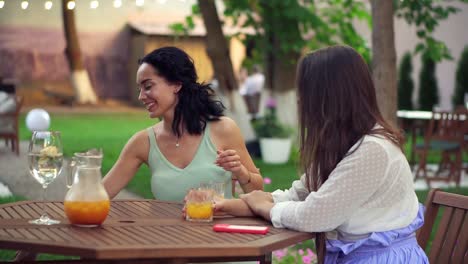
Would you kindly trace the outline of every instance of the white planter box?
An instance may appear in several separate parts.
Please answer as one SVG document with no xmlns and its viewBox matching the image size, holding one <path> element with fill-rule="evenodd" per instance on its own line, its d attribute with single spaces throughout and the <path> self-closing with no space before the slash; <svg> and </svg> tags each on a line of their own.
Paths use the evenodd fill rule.
<svg viewBox="0 0 468 264">
<path fill-rule="evenodd" d="M 281 164 L 286 163 L 289 159 L 292 141 L 290 138 L 260 138 L 260 147 L 263 161 L 266 163 L 277 164 Z"/>
</svg>

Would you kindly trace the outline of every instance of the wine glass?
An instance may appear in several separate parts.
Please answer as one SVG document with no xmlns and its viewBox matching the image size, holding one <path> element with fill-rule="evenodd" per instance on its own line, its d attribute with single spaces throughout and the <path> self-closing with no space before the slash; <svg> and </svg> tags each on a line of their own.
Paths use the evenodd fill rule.
<svg viewBox="0 0 468 264">
<path fill-rule="evenodd" d="M 42 196 L 42 200 L 45 200 L 45 195 L 48 185 L 53 182 L 62 169 L 63 159 L 63 150 L 60 132 L 56 131 L 34 131 L 29 146 L 28 159 L 30 172 L 35 179 L 41 184 L 43 189 Z M 42 204 L 42 214 L 40 218 L 29 221 L 29 223 L 41 225 L 51 225 L 61 223 L 57 220 L 50 219 L 45 208 L 44 202 Z"/>
</svg>

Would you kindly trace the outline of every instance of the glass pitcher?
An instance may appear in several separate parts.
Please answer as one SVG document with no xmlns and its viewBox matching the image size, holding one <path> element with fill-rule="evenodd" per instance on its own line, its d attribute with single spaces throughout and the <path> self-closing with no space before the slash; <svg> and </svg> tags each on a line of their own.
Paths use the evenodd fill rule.
<svg viewBox="0 0 468 264">
<path fill-rule="evenodd" d="M 109 197 L 104 187 L 101 182 L 101 164 L 103 155 L 102 150 L 93 149 L 82 153 L 75 153 L 70 164 L 70 173 L 67 178 L 67 186 L 69 190 L 65 196 L 64 205 L 65 212 L 71 224 L 88 227 L 94 227 L 102 224 L 106 218 L 110 210 L 110 202 Z"/>
</svg>

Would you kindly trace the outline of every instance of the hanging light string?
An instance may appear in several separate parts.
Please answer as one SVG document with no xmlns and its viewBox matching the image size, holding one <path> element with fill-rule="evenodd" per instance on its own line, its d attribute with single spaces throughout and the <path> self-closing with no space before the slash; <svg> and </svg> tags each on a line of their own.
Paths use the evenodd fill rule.
<svg viewBox="0 0 468 264">
<path fill-rule="evenodd" d="M 114 8 L 120 8 L 124 5 L 124 1 L 129 2 L 133 2 L 135 6 L 140 8 L 144 6 L 145 4 L 145 0 L 113 0 L 112 4 Z M 43 2 L 43 6 L 45 10 L 51 10 L 54 6 L 54 5 L 53 1 L 49 0 Z M 98 0 L 92 0 L 90 1 L 89 2 L 89 8 L 92 9 L 96 9 L 101 6 Z M 20 2 L 20 8 L 23 10 L 27 10 L 30 6 L 30 1 L 25 0 Z M 67 2 L 67 9 L 71 10 L 75 9 L 77 1 L 71 1 Z M 166 4 L 169 0 L 153 0 L 154 2 L 159 4 L 162 5 Z M 3 9 L 6 5 L 6 1 L 4 0 L 0 0 L 0 9 Z M 179 1 L 184 3 L 187 1 L 185 0 L 179 0 Z"/>
</svg>

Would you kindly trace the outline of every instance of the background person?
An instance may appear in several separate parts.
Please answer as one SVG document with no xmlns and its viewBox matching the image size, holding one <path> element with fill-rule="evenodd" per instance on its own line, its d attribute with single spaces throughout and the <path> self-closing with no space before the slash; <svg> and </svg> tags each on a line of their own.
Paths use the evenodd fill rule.
<svg viewBox="0 0 468 264">
<path fill-rule="evenodd" d="M 246 78 L 242 88 L 241 94 L 242 94 L 247 107 L 248 112 L 251 116 L 252 120 L 258 117 L 259 108 L 261 96 L 264 87 L 265 79 L 264 74 L 260 71 L 260 67 L 258 65 L 254 65 L 252 69 L 252 74 Z"/>
</svg>

